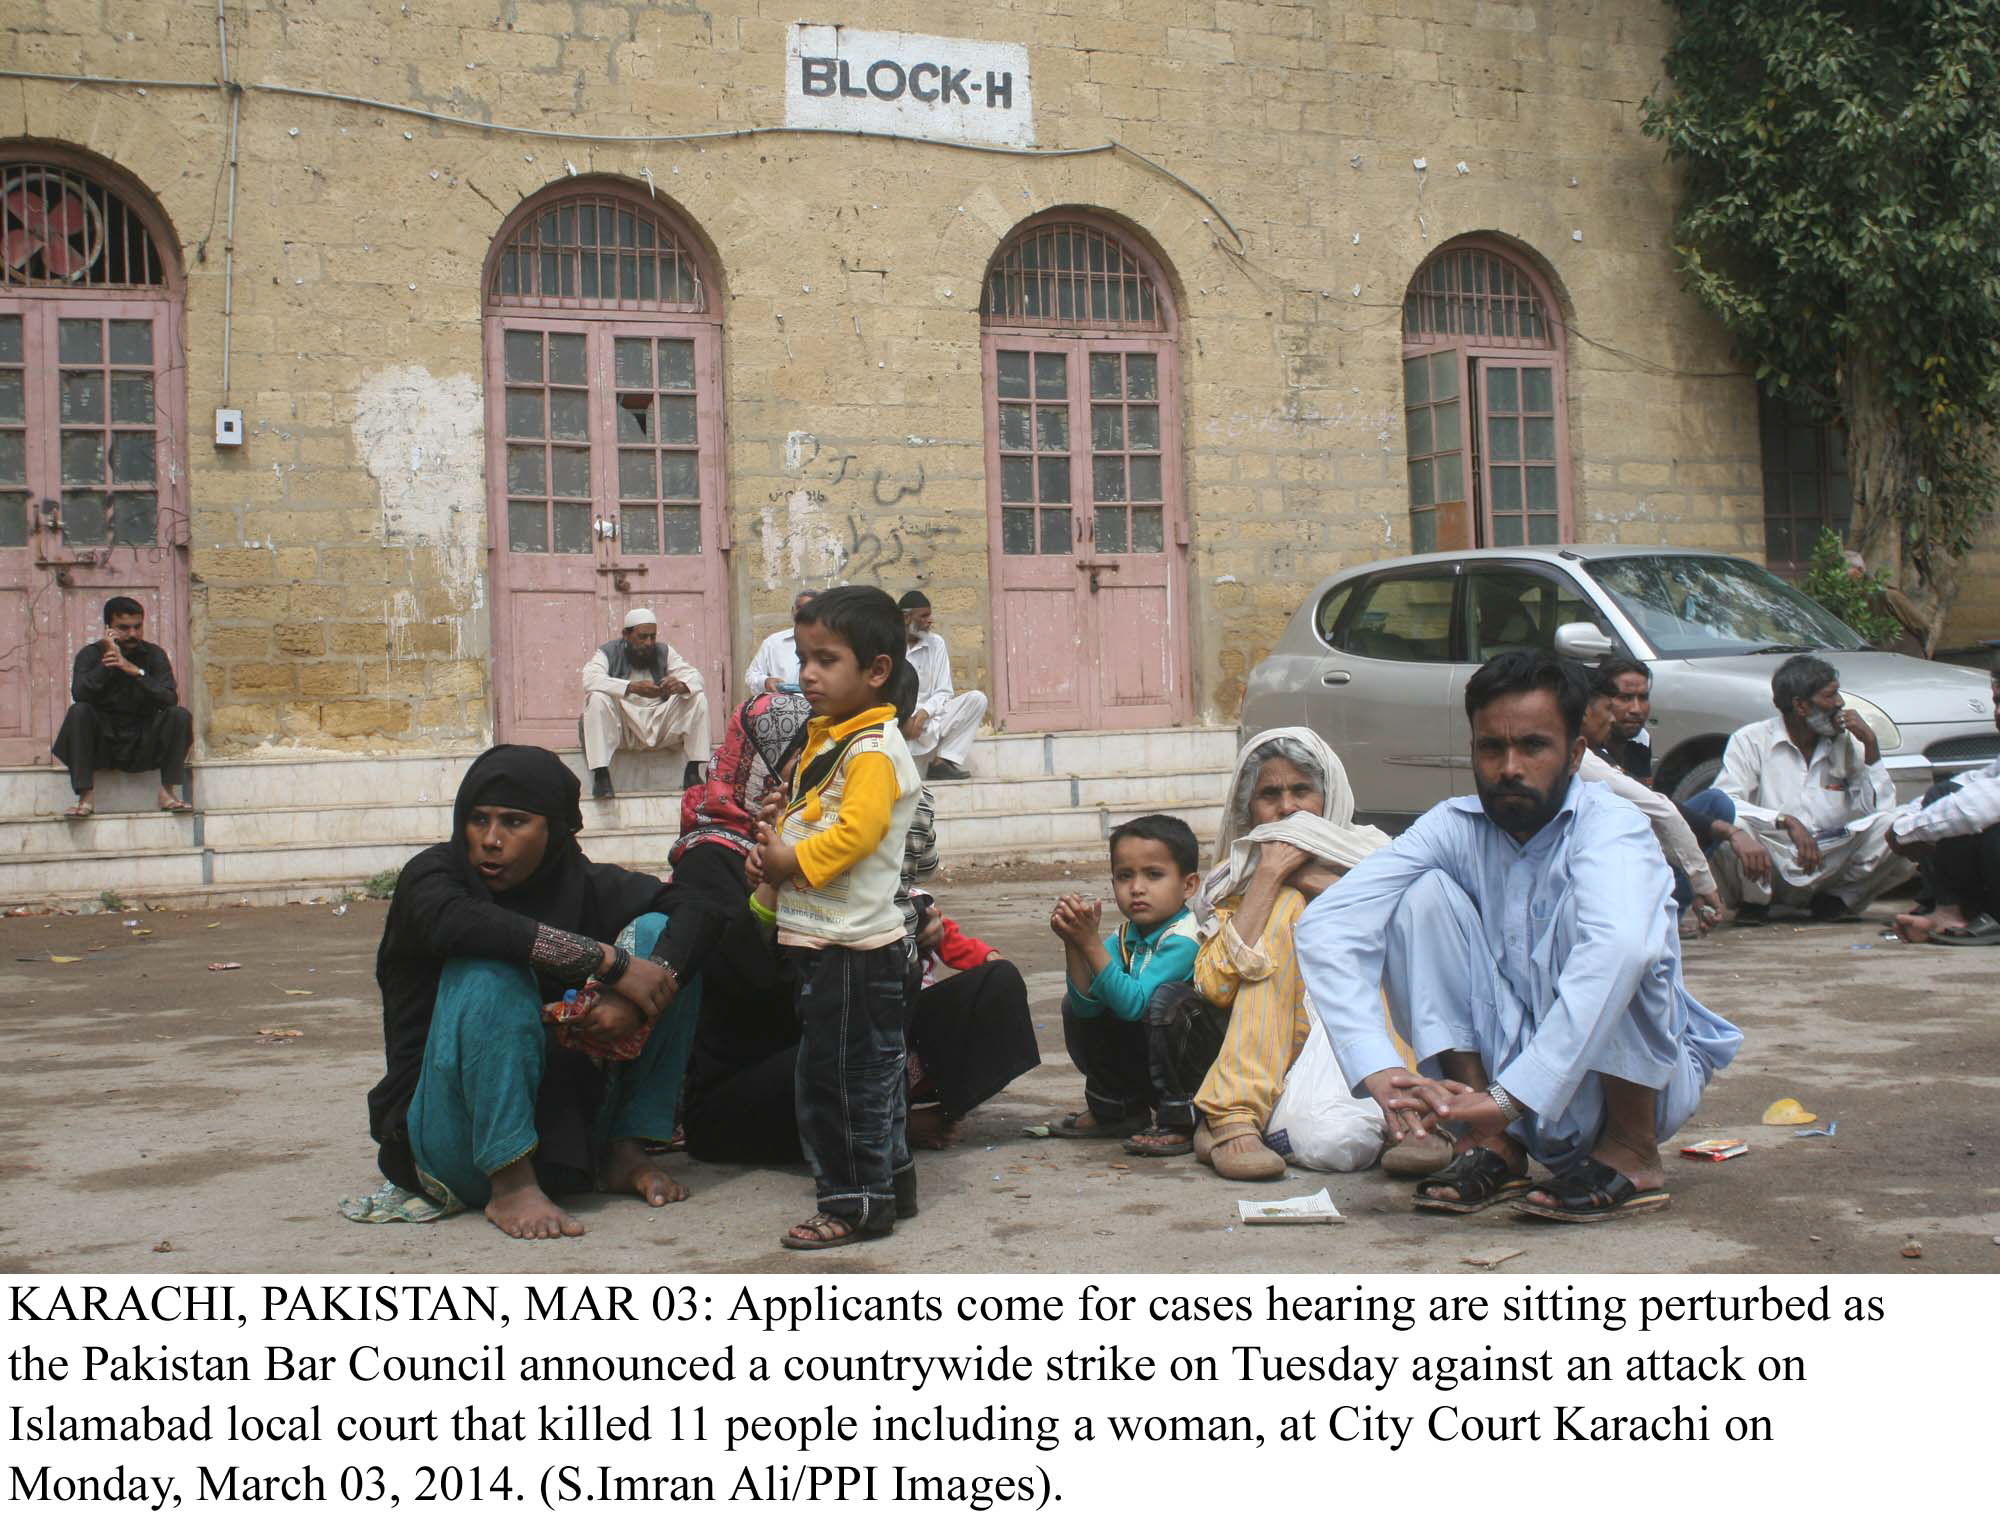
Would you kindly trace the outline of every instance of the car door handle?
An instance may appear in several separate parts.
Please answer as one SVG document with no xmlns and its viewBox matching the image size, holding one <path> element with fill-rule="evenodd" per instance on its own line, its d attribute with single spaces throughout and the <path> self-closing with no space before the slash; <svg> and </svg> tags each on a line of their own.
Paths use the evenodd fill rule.
<svg viewBox="0 0 2000 1528">
<path fill-rule="evenodd" d="M 1321 684 L 1328 687 L 1344 685 L 1350 682 L 1351 674 L 1347 671 L 1330 671 L 1322 674 L 1320 680 Z"/>
</svg>

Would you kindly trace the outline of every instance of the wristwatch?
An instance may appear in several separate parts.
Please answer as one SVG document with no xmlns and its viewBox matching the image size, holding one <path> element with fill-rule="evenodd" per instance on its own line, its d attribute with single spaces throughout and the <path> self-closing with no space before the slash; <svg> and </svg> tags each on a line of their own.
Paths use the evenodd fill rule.
<svg viewBox="0 0 2000 1528">
<path fill-rule="evenodd" d="M 1489 1095 L 1509 1124 L 1519 1121 L 1524 1113 L 1523 1109 L 1507 1090 L 1496 1082 L 1490 1082 L 1487 1089 Z"/>
</svg>

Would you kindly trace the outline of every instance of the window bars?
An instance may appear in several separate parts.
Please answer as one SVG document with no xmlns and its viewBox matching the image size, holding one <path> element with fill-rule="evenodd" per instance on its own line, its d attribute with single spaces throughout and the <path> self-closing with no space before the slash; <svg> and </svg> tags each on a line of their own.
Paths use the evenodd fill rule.
<svg viewBox="0 0 2000 1528">
<path fill-rule="evenodd" d="M 1510 348 L 1555 349 L 1555 342 L 1547 315 L 1527 273 L 1514 263 L 1488 250 L 1462 248 L 1445 250 L 1421 268 L 1409 287 L 1404 307 L 1404 339 L 1416 342 L 1455 339 Z"/>
<path fill-rule="evenodd" d="M 1062 223 L 1037 228 L 1010 245 L 991 268 L 986 283 L 984 317 L 990 322 L 1047 327 L 1078 327 L 1156 331 L 1165 329 L 1164 311 L 1153 281 L 1134 254 L 1108 233 L 1083 224 Z"/>
<path fill-rule="evenodd" d="M 51 287 L 74 292 L 164 287 L 164 263 L 144 220 L 123 199 L 79 172 L 53 165 L 17 162 L 0 164 L 0 291 Z"/>
<path fill-rule="evenodd" d="M 494 265 L 489 290 L 491 303 L 510 308 L 704 311 L 708 302 L 693 255 L 665 221 L 610 194 L 568 197 L 542 207 L 519 226 Z"/>
</svg>

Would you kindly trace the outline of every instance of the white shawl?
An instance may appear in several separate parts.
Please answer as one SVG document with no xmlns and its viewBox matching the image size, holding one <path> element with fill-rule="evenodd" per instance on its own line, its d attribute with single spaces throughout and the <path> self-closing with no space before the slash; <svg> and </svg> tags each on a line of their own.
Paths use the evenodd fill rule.
<svg viewBox="0 0 2000 1528">
<path fill-rule="evenodd" d="M 1217 848 L 1217 862 L 1204 881 L 1195 901 L 1196 917 L 1204 939 L 1213 937 L 1220 922 L 1215 912 L 1224 899 L 1245 886 L 1253 872 L 1261 843 L 1276 841 L 1288 843 L 1345 872 L 1391 840 L 1378 829 L 1355 825 L 1352 789 L 1337 754 L 1317 734 L 1300 727 L 1270 729 L 1251 738 L 1239 753 L 1226 797 Z M 1315 760 L 1325 804 L 1321 817 L 1300 813 L 1253 828 L 1235 809 L 1251 759 L 1261 746 L 1280 737 L 1299 745 Z"/>
</svg>

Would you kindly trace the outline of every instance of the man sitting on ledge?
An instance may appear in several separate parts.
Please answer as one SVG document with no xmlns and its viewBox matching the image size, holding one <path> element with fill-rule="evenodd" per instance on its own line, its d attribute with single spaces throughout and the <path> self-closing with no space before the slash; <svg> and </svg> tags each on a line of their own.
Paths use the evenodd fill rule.
<svg viewBox="0 0 2000 1528">
<path fill-rule="evenodd" d="M 621 637 L 604 644 L 583 667 L 585 703 L 582 725 L 582 742 L 596 800 L 615 796 L 608 766 L 620 746 L 644 750 L 679 750 L 685 754 L 683 789 L 698 783 L 711 756 L 708 707 L 699 671 L 659 638 L 655 612 L 641 606 L 627 612 Z"/>
<path fill-rule="evenodd" d="M 1572 669 L 1546 654 L 1514 650 L 1487 662 L 1466 685 L 1477 795 L 1440 802 L 1391 844 L 1363 860 L 1311 904 L 1296 927 L 1297 958 L 1342 1070 L 1383 1107 L 1392 1141 L 1444 1124 L 1458 1137 L 1452 1165 L 1419 1183 L 1414 1208 L 1462 1214 L 1513 1200 L 1526 1215 L 1585 1223 L 1664 1208 L 1669 1200 L 1658 1146 L 1690 1118 L 1710 1077 L 1734 1057 L 1742 1035 L 1686 992 L 1669 871 L 1641 813 L 1606 790 L 1577 782 L 1585 688 Z M 1422 1075 L 1405 1071 L 1380 1023 L 1378 988 Z M 1531 1156 L 1555 1175 L 1537 1189 L 1525 1174 Z"/>
<path fill-rule="evenodd" d="M 64 814 L 75 821 L 94 815 L 95 771 L 102 768 L 131 773 L 160 771 L 159 810 L 187 814 L 194 808 L 178 795 L 192 738 L 192 714 L 178 703 L 176 683 L 166 651 L 143 638 L 144 611 L 138 600 L 115 595 L 103 606 L 104 633 L 77 653 L 72 668 L 72 703 L 50 751 L 68 766 L 77 802 Z"/>
</svg>

